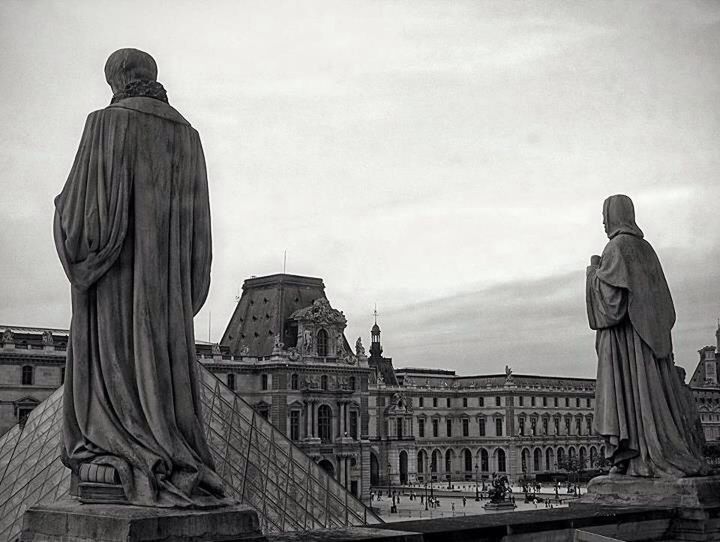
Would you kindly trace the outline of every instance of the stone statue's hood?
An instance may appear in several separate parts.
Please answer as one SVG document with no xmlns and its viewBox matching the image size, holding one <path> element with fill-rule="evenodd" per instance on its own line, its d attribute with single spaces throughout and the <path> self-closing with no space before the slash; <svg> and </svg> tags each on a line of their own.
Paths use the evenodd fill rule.
<svg viewBox="0 0 720 542">
<path fill-rule="evenodd" d="M 178 111 L 168 104 L 160 100 L 148 97 L 128 97 L 108 106 L 107 109 L 119 108 L 132 110 L 162 118 L 174 122 L 190 126 L 190 124 Z"/>
</svg>

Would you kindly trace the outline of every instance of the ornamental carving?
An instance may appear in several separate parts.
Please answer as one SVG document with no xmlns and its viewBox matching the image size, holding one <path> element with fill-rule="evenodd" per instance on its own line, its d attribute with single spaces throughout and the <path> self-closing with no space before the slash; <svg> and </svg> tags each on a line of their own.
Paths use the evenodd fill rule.
<svg viewBox="0 0 720 542">
<path fill-rule="evenodd" d="M 317 298 L 311 306 L 295 311 L 291 316 L 292 319 L 299 321 L 308 321 L 318 325 L 325 325 L 329 326 L 338 325 L 345 327 L 348 322 L 342 312 L 331 307 L 328 300 L 324 298 Z"/>
<path fill-rule="evenodd" d="M 54 345 L 54 341 L 53 336 L 51 331 L 47 330 L 42 333 L 42 344 L 46 346 Z"/>
<path fill-rule="evenodd" d="M 14 335 L 12 331 L 13 330 L 7 329 L 3 332 L 2 338 L 2 342 L 5 344 L 14 344 L 15 342 Z"/>
</svg>

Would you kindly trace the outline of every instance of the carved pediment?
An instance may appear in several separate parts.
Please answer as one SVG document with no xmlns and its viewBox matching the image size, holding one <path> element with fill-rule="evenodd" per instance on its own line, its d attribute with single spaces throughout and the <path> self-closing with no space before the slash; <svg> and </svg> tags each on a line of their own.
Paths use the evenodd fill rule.
<svg viewBox="0 0 720 542">
<path fill-rule="evenodd" d="M 312 305 L 298 310 L 291 315 L 291 319 L 298 321 L 311 322 L 317 325 L 342 326 L 343 329 L 347 325 L 347 320 L 342 312 L 331 307 L 328 300 L 324 298 L 319 298 L 314 301 Z"/>
</svg>

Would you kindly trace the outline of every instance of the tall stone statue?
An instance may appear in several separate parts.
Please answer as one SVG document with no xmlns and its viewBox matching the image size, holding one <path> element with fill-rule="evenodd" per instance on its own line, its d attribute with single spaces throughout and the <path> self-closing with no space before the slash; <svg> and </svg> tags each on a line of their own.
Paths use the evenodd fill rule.
<svg viewBox="0 0 720 542">
<path fill-rule="evenodd" d="M 636 224 L 633 203 L 626 195 L 615 195 L 605 200 L 603 210 L 605 230 L 610 239 L 601 256 L 593 256 L 586 276 L 586 301 L 590 328 L 597 331 L 596 344 L 598 360 L 594 430 L 606 440 L 605 453 L 613 466 L 611 473 L 648 477 L 676 477 L 705 474 L 708 470 L 702 456 L 703 436 L 694 402 L 689 391 L 680 379 L 673 360 L 671 333 L 675 320 L 673 301 L 658 257 Z"/>
<path fill-rule="evenodd" d="M 216 473 L 201 424 L 193 319 L 204 303 L 209 289 L 211 257 L 211 224 L 205 162 L 198 132 L 169 103 L 163 86 L 156 81 L 157 67 L 151 55 L 135 49 L 122 49 L 109 56 L 104 73 L 114 95 L 110 106 L 89 115 L 69 177 L 55 204 L 54 236 L 57 252 L 71 284 L 72 318 L 64 393 L 64 463 L 80 478 L 102 471 L 106 480 L 118 479 L 129 504 L 164 507 L 218 505 L 223 499 L 223 483 Z"/>
</svg>

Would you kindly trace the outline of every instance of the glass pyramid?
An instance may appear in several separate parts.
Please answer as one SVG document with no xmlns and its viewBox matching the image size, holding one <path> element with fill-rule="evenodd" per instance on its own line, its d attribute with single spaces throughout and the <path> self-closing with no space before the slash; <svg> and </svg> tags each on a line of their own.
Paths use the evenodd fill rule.
<svg viewBox="0 0 720 542">
<path fill-rule="evenodd" d="M 267 533 L 309 530 L 378 523 L 383 521 L 351 494 L 265 419 L 255 413 L 251 407 L 198 362 L 205 429 L 218 473 L 225 480 L 227 494 L 257 510 L 263 531 Z M 24 426 L 16 425 L 0 438 L 0 541 L 13 541 L 19 536 L 25 509 L 38 503 L 57 500 L 69 493 L 70 472 L 60 461 L 63 391 L 61 387 L 32 411 Z"/>
</svg>

